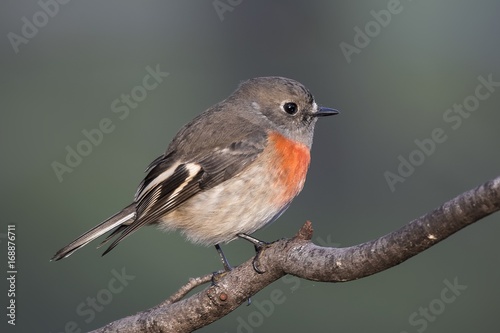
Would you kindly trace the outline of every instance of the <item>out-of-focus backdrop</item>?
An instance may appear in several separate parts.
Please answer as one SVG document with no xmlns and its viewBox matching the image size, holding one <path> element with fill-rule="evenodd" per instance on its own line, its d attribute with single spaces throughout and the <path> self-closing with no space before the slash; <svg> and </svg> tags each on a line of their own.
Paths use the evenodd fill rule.
<svg viewBox="0 0 500 333">
<path fill-rule="evenodd" d="M 0 267 L 7 271 L 7 225 L 16 225 L 16 326 L 7 324 L 8 284 L 4 277 L 0 292 L 2 300 L 1 332 L 84 332 L 158 304 L 191 277 L 206 274 L 222 267 L 215 250 L 192 245 L 176 233 L 164 234 L 150 227 L 139 231 L 103 258 L 93 243 L 62 262 L 48 262 L 56 250 L 129 203 L 148 163 L 162 153 L 177 130 L 200 112 L 229 95 L 242 80 L 257 76 L 282 75 L 305 83 L 321 105 L 340 109 L 341 115 L 319 121 L 312 153 L 312 163 L 304 191 L 277 222 L 254 235 L 268 241 L 292 236 L 308 218 L 313 222 L 317 244 L 341 247 L 357 244 L 387 234 L 449 199 L 500 174 L 500 80 L 499 3 L 495 1 L 429 1 L 391 0 L 358 2 L 322 1 L 252 1 L 238 0 L 195 1 L 70 1 L 64 0 L 8 1 L 0 5 L 1 167 L 2 222 L 0 230 Z M 466 229 L 403 264 L 372 277 L 341 284 L 315 283 L 290 277 L 279 280 L 253 297 L 253 305 L 243 306 L 200 332 L 472 332 L 498 332 L 500 270 L 498 248 L 500 213 Z M 235 241 L 223 248 L 234 265 L 253 256 L 253 248 L 245 241 Z"/>
</svg>

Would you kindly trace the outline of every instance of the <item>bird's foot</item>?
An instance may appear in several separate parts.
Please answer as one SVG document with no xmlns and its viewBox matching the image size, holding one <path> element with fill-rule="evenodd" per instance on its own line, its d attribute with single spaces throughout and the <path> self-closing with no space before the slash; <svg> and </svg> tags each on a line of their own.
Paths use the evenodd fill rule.
<svg viewBox="0 0 500 333">
<path fill-rule="evenodd" d="M 250 242 L 254 245 L 256 253 L 256 254 L 253 260 L 252 265 L 254 269 L 257 273 L 262 274 L 266 272 L 265 269 L 261 268 L 260 262 L 260 258 L 263 253 L 267 247 L 271 244 L 257 239 L 253 237 L 243 233 L 237 235 L 237 236 Z"/>
</svg>

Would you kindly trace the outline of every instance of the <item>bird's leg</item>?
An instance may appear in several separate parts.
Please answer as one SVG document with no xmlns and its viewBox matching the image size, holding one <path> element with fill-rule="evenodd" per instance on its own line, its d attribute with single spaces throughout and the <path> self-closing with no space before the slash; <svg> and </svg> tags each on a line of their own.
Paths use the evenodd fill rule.
<svg viewBox="0 0 500 333">
<path fill-rule="evenodd" d="M 219 244 L 216 244 L 215 247 L 218 253 L 223 264 L 224 269 L 223 271 L 219 271 L 213 272 L 212 277 L 212 285 L 217 285 L 217 280 L 219 276 L 223 276 L 228 272 L 232 270 L 233 268 L 229 263 L 222 250 Z"/>
<path fill-rule="evenodd" d="M 219 244 L 216 244 L 215 247 L 220 257 L 223 264 L 223 265 L 225 272 L 231 271 L 233 269 L 231 265 L 230 265 L 221 248 Z"/>
<path fill-rule="evenodd" d="M 253 267 L 256 272 L 260 274 L 262 274 L 266 271 L 260 268 L 259 260 L 261 255 L 265 249 L 269 244 L 269 243 L 259 240 L 258 239 L 248 235 L 244 233 L 239 233 L 241 234 L 237 234 L 237 236 L 250 242 L 254 245 L 256 253 L 256 255 L 254 258 L 253 263 Z"/>
<path fill-rule="evenodd" d="M 220 275 L 225 274 L 233 269 L 233 268 L 229 263 L 222 250 L 219 244 L 216 244 L 215 247 L 220 257 L 224 267 L 224 272 L 220 273 L 218 272 L 214 272 L 212 276 L 212 285 L 216 285 L 216 275 Z M 251 304 L 251 298 L 248 298 L 247 302 L 247 306 Z"/>
</svg>

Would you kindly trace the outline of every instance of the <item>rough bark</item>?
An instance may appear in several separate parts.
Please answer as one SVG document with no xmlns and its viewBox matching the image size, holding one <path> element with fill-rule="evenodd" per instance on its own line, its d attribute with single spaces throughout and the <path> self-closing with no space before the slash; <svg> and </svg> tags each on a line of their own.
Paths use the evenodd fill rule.
<svg viewBox="0 0 500 333">
<path fill-rule="evenodd" d="M 460 195 L 432 211 L 410 222 L 401 228 L 377 239 L 351 247 L 343 248 L 320 247 L 310 242 L 313 232 L 311 222 L 306 222 L 294 238 L 276 241 L 265 248 L 259 257 L 259 268 L 266 271 L 260 275 L 253 267 L 253 258 L 229 272 L 218 275 L 214 284 L 186 299 L 181 299 L 195 286 L 211 281 L 210 276 L 195 278 L 164 302 L 152 308 L 128 317 L 120 319 L 92 332 L 94 333 L 115 332 L 190 332 L 207 325 L 223 317 L 235 309 L 253 295 L 286 274 L 291 274 L 305 279 L 326 282 L 345 282 L 368 276 L 393 267 L 427 249 L 465 227 L 495 212 L 500 210 L 500 176 L 478 187 Z"/>
</svg>

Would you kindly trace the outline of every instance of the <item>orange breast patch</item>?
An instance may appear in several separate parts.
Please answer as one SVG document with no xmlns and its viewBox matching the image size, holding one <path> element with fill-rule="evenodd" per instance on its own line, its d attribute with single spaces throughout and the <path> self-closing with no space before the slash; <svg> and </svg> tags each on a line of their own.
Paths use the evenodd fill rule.
<svg viewBox="0 0 500 333">
<path fill-rule="evenodd" d="M 305 180 L 310 161 L 310 152 L 308 147 L 304 144 L 295 142 L 277 133 L 272 133 L 269 136 L 270 147 L 274 149 L 271 154 L 273 162 L 273 170 L 270 171 L 276 175 L 276 185 L 283 188 L 282 195 L 276 198 L 276 202 L 281 205 L 289 202 L 302 190 Z"/>
</svg>

